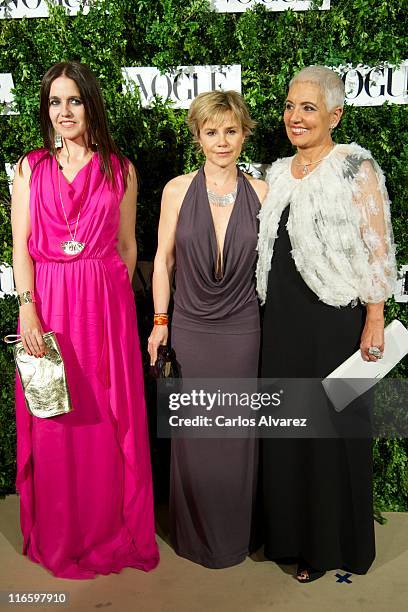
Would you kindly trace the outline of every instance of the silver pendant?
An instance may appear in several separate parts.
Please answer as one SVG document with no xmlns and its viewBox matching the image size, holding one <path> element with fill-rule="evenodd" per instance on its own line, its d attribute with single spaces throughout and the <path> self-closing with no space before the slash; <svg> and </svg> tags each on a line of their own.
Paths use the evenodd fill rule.
<svg viewBox="0 0 408 612">
<path fill-rule="evenodd" d="M 76 241 L 75 240 L 71 240 L 69 241 L 65 241 L 61 242 L 61 247 L 64 252 L 68 255 L 75 255 L 79 253 L 84 249 L 85 245 L 85 243 Z"/>
</svg>

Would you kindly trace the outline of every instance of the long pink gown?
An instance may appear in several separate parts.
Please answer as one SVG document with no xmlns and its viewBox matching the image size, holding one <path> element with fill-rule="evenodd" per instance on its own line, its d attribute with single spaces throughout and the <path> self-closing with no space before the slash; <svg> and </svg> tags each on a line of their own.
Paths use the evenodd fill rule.
<svg viewBox="0 0 408 612">
<path fill-rule="evenodd" d="M 37 311 L 45 331 L 55 331 L 62 352 L 74 411 L 66 415 L 45 419 L 30 416 L 25 406 L 20 383 L 16 385 L 17 442 L 17 487 L 20 497 L 21 526 L 24 538 L 24 554 L 61 578 L 85 579 L 131 567 L 149 571 L 158 564 L 159 556 L 155 540 L 152 483 L 141 358 L 137 331 L 134 299 L 126 267 L 116 250 L 121 201 L 125 191 L 118 158 L 111 156 L 117 188 L 111 186 L 101 171 L 97 153 L 70 183 L 61 175 L 62 198 L 73 233 L 82 191 L 88 178 L 76 239 L 86 244 L 84 250 L 75 256 L 67 255 L 61 250 L 60 243 L 69 239 L 58 192 L 57 164 L 45 149 L 29 152 L 28 159 L 32 172 L 30 195 L 31 234 L 27 245 L 34 264 Z"/>
</svg>

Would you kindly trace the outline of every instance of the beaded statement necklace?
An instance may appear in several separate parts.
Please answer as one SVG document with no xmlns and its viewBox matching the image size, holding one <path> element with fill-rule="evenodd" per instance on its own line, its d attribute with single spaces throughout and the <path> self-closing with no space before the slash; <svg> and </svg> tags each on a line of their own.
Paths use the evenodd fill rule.
<svg viewBox="0 0 408 612">
<path fill-rule="evenodd" d="M 219 195 L 208 189 L 207 188 L 207 193 L 210 204 L 221 207 L 232 205 L 235 201 L 237 193 L 237 184 L 233 191 L 223 195 Z"/>
</svg>

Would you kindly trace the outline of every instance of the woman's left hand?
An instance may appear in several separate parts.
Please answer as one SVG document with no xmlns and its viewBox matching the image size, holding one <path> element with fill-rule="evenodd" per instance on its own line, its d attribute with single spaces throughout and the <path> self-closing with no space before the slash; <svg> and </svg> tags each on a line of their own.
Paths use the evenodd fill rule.
<svg viewBox="0 0 408 612">
<path fill-rule="evenodd" d="M 363 360 L 376 362 L 380 357 L 376 357 L 375 355 L 369 354 L 368 349 L 370 348 L 377 347 L 383 354 L 384 348 L 384 318 L 380 317 L 373 319 L 368 316 L 362 333 L 360 344 L 360 349 Z"/>
</svg>

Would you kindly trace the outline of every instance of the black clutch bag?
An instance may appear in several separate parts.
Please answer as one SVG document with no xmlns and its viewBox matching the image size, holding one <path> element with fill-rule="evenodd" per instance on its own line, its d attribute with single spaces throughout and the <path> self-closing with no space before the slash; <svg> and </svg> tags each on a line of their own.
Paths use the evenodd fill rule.
<svg viewBox="0 0 408 612">
<path fill-rule="evenodd" d="M 150 372 L 153 377 L 158 379 L 161 378 L 180 378 L 180 372 L 176 357 L 175 351 L 166 345 L 160 345 L 158 349 L 157 358 L 155 365 L 151 367 Z"/>
</svg>

